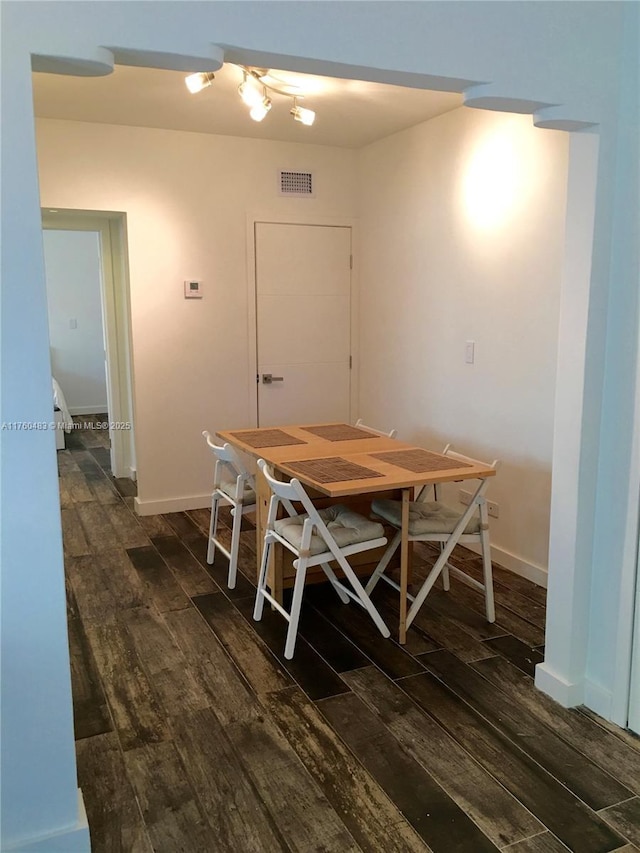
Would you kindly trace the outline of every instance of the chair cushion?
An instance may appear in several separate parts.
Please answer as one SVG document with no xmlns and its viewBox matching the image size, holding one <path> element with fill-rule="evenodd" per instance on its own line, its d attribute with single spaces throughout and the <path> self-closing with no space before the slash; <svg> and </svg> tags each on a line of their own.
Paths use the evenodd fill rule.
<svg viewBox="0 0 640 853">
<path fill-rule="evenodd" d="M 408 535 L 437 534 L 452 533 L 463 513 L 440 502 L 409 502 Z M 402 503 L 398 501 L 383 499 L 377 499 L 372 502 L 372 512 L 399 529 L 401 526 Z M 477 514 L 472 517 L 464 530 L 464 534 L 471 534 L 478 533 L 480 529 L 480 522 Z"/>
<path fill-rule="evenodd" d="M 338 504 L 319 510 L 318 513 L 326 525 L 337 544 L 341 548 L 375 539 L 384 537 L 384 529 L 381 523 L 370 520 L 342 505 Z M 277 520 L 274 526 L 277 533 L 289 542 L 298 550 L 301 546 L 303 525 L 308 516 L 304 514 L 293 517 Z M 311 539 L 310 552 L 314 555 L 327 551 L 328 547 L 323 539 L 314 532 Z"/>
<path fill-rule="evenodd" d="M 254 490 L 245 481 L 244 485 L 244 489 L 242 497 L 244 504 L 252 504 L 256 503 L 256 496 Z M 235 481 L 228 481 L 226 482 L 222 482 L 219 487 L 221 491 L 222 491 L 232 499 L 235 499 L 236 483 Z"/>
</svg>

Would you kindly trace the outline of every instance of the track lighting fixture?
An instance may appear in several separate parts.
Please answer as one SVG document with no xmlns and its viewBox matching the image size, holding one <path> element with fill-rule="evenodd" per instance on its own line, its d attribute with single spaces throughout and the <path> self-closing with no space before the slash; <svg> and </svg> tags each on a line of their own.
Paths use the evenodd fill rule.
<svg viewBox="0 0 640 853">
<path fill-rule="evenodd" d="M 243 72 L 243 82 L 238 86 L 238 91 L 244 103 L 251 108 L 260 103 L 263 99 L 259 86 L 258 79 L 249 75 L 245 69 Z"/>
<path fill-rule="evenodd" d="M 263 87 L 263 92 L 262 96 L 252 107 L 250 111 L 250 117 L 257 122 L 262 121 L 269 111 L 271 109 L 272 103 L 267 94 L 266 87 Z"/>
<path fill-rule="evenodd" d="M 238 87 L 238 91 L 242 100 L 250 109 L 249 115 L 255 121 L 261 122 L 272 108 L 271 93 L 291 98 L 293 102 L 290 112 L 294 120 L 311 127 L 315 120 L 315 111 L 298 106 L 298 100 L 302 100 L 304 96 L 298 87 L 280 80 L 272 75 L 268 70 L 240 66 L 244 78 Z M 211 71 L 189 75 L 185 81 L 190 92 L 194 94 L 211 85 L 215 76 Z"/>
<path fill-rule="evenodd" d="M 210 86 L 215 78 L 215 74 L 212 72 L 204 72 L 200 73 L 196 73 L 189 76 L 184 80 L 187 87 L 192 94 L 196 94 L 206 87 Z"/>
<path fill-rule="evenodd" d="M 294 97 L 294 104 L 290 111 L 290 113 L 296 121 L 300 122 L 304 125 L 309 126 L 313 125 L 315 118 L 315 112 L 312 110 L 298 106 L 296 97 Z"/>
</svg>

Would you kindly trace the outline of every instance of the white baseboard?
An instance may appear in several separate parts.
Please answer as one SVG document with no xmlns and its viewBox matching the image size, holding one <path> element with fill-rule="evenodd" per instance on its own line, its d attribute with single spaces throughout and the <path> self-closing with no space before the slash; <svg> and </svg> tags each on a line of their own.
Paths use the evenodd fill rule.
<svg viewBox="0 0 640 853">
<path fill-rule="evenodd" d="M 88 823 L 81 789 L 78 788 L 78 818 L 75 825 L 62 830 L 58 830 L 47 834 L 20 840 L 14 843 L 3 844 L 2 849 L 3 853 L 91 853 L 91 843 Z"/>
<path fill-rule="evenodd" d="M 153 515 L 160 514 L 183 511 L 192 509 L 207 508 L 211 505 L 211 492 L 204 495 L 148 501 L 143 501 L 136 497 L 134 502 L 136 513 L 141 516 Z"/>
<path fill-rule="evenodd" d="M 69 411 L 72 416 L 75 415 L 103 414 L 108 412 L 107 403 L 97 404 L 88 406 L 74 407 L 69 407 Z"/>
<path fill-rule="evenodd" d="M 548 695 L 564 707 L 574 707 L 578 705 L 584 705 L 605 719 L 611 720 L 612 714 L 612 693 L 604 687 L 586 679 L 584 681 L 571 683 L 551 669 L 548 663 L 544 662 L 536 666 L 535 677 L 535 686 Z"/>
<path fill-rule="evenodd" d="M 584 703 L 585 697 L 585 686 L 583 682 L 572 683 L 567 681 L 551 669 L 547 663 L 543 662 L 537 665 L 535 671 L 535 686 L 540 690 L 548 695 L 564 707 L 574 707 Z"/>
<path fill-rule="evenodd" d="M 611 691 L 591 681 L 586 680 L 584 690 L 584 700 L 583 704 L 600 716 L 608 720 L 612 719 L 613 699 Z"/>
<path fill-rule="evenodd" d="M 548 570 L 544 568 L 528 562 L 517 556 L 492 544 L 491 549 L 492 561 L 504 568 L 518 575 L 526 578 L 541 587 L 547 588 L 548 582 Z M 478 554 L 482 553 L 481 552 L 480 546 L 473 543 L 468 544 L 464 543 L 466 547 Z"/>
</svg>

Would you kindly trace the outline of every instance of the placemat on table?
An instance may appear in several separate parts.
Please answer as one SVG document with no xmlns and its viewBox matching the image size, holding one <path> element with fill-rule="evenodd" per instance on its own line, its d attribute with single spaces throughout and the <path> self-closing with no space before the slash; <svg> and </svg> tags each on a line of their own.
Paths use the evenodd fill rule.
<svg viewBox="0 0 640 853">
<path fill-rule="evenodd" d="M 325 458 L 286 463 L 287 468 L 310 478 L 319 483 L 328 483 L 381 477 L 385 475 L 339 457 L 328 457 Z"/>
<path fill-rule="evenodd" d="M 370 432 L 345 424 L 330 424 L 328 425 L 322 425 L 307 427 L 301 427 L 306 431 L 326 440 L 333 441 L 356 440 L 360 439 L 375 438 L 379 437 Z"/>
<path fill-rule="evenodd" d="M 276 429 L 260 429 L 231 432 L 230 434 L 246 444 L 254 448 L 284 446 L 306 444 L 306 442 L 291 435 L 282 430 Z"/>
<path fill-rule="evenodd" d="M 412 449 L 369 454 L 375 458 L 392 464 L 396 466 L 415 473 L 424 473 L 435 471 L 472 467 L 469 463 L 462 462 L 439 454 L 420 449 Z"/>
</svg>

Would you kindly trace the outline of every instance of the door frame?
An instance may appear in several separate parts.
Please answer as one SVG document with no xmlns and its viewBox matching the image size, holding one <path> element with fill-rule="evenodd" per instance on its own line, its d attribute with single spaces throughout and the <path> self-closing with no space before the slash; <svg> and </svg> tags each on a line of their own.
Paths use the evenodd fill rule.
<svg viewBox="0 0 640 853">
<path fill-rule="evenodd" d="M 49 208 L 42 208 L 42 230 L 90 231 L 99 233 L 101 276 L 101 295 L 106 353 L 106 381 L 110 423 L 131 424 L 131 429 L 109 429 L 111 468 L 114 476 L 136 479 L 136 462 L 134 436 L 133 381 L 131 354 L 130 294 L 126 242 L 126 214 L 118 212 Z"/>
<path fill-rule="evenodd" d="M 252 212 L 247 214 L 246 225 L 247 267 L 248 366 L 248 410 L 250 414 L 250 426 L 256 427 L 258 423 L 257 300 L 257 266 L 255 228 L 258 223 L 277 224 L 347 227 L 351 229 L 351 250 L 352 254 L 350 310 L 351 366 L 350 391 L 350 408 L 352 419 L 357 411 L 359 381 L 359 310 L 358 241 L 357 220 L 352 217 L 317 215 L 288 215 L 270 212 Z"/>
<path fill-rule="evenodd" d="M 633 605 L 635 609 L 635 616 L 631 642 L 631 656 L 629 680 L 627 720 L 627 726 L 637 734 L 640 734 L 640 573 L 637 574 L 635 594 L 633 598 Z"/>
<path fill-rule="evenodd" d="M 626 565 L 636 564 L 633 576 L 630 570 L 622 577 L 622 593 L 620 597 L 620 628 L 618 635 L 619 663 L 617 667 L 612 717 L 614 721 L 626 726 L 636 733 L 640 735 L 640 530 L 635 537 L 627 539 Z M 640 360 L 636 379 L 632 454 L 633 462 L 631 469 L 628 497 L 629 507 L 636 508 L 640 492 Z M 630 515 L 628 525 L 630 529 L 637 521 L 637 516 Z"/>
</svg>

